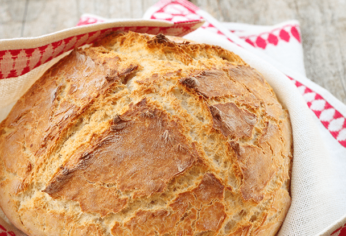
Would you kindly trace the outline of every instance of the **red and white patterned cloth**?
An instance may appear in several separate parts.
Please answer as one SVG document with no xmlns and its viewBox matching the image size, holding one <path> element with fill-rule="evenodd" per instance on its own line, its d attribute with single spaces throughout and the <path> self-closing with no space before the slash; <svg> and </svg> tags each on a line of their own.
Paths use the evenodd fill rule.
<svg viewBox="0 0 346 236">
<path fill-rule="evenodd" d="M 343 225 L 339 227 L 330 234 L 330 236 L 345 236 L 346 234 L 346 224 Z M 326 235 L 328 235 L 327 233 Z"/>
<path fill-rule="evenodd" d="M 79 27 L 34 39 L 26 40 L 0 40 L 0 120 L 4 118 L 13 104 L 45 70 L 71 49 L 90 43 L 99 36 L 110 31 L 125 30 L 154 34 L 163 33 L 176 36 L 182 36 L 199 42 L 219 45 L 240 55 L 244 60 L 263 74 L 274 89 L 280 99 L 289 109 L 292 122 L 295 148 L 292 177 L 292 204 L 279 235 L 317 235 L 346 236 L 346 106 L 327 91 L 306 78 L 303 57 L 302 42 L 300 34 L 299 21 L 289 21 L 273 26 L 257 26 L 235 23 L 223 23 L 219 22 L 206 12 L 185 0 L 162 0 L 145 13 L 144 18 L 154 20 L 163 20 L 171 22 L 141 21 L 116 21 L 88 14 L 82 16 L 78 24 Z M 16 235 L 0 226 L 0 235 Z"/>
</svg>

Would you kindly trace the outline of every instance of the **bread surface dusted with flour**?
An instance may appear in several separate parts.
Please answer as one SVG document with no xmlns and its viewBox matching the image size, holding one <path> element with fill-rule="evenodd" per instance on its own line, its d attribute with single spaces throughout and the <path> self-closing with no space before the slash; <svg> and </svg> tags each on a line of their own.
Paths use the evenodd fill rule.
<svg viewBox="0 0 346 236">
<path fill-rule="evenodd" d="M 75 50 L 47 71 L 16 104 L 7 118 L 0 124 L 0 206 L 13 224 L 28 235 L 137 235 L 274 235 L 281 226 L 290 204 L 289 184 L 292 155 L 292 137 L 288 113 L 278 101 L 273 91 L 261 75 L 233 53 L 215 46 L 185 42 L 181 39 L 146 35 L 129 32 L 109 35 L 88 48 Z"/>
</svg>

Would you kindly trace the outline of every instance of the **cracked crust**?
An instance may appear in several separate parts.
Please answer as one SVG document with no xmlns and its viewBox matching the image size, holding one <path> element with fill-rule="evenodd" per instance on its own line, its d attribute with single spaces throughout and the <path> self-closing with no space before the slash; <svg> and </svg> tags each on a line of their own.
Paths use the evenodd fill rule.
<svg viewBox="0 0 346 236">
<path fill-rule="evenodd" d="M 121 236 L 166 235 L 275 235 L 280 227 L 290 205 L 289 189 L 292 154 L 292 134 L 288 115 L 263 77 L 234 54 L 219 47 L 188 42 L 178 38 L 169 38 L 162 35 L 154 36 L 130 32 L 111 34 L 88 48 L 75 50 L 47 71 L 16 104 L 7 118 L 0 125 L 0 206 L 12 223 L 28 235 L 117 235 Z"/>
</svg>

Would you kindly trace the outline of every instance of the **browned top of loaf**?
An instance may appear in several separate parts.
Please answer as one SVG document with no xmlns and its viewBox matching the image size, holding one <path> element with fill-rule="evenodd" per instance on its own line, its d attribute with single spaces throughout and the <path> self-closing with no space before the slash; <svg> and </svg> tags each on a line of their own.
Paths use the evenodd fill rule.
<svg viewBox="0 0 346 236">
<path fill-rule="evenodd" d="M 129 32 L 109 35 L 91 47 L 75 50 L 46 72 L 17 103 L 7 118 L 0 126 L 0 205 L 7 216 L 15 225 L 29 235 L 247 235 L 273 235 L 281 225 L 290 204 L 289 183 L 292 152 L 291 130 L 287 111 L 279 103 L 272 89 L 258 72 L 250 67 L 236 55 L 219 47 L 181 41 L 175 43 L 162 35 L 152 36 Z"/>
</svg>

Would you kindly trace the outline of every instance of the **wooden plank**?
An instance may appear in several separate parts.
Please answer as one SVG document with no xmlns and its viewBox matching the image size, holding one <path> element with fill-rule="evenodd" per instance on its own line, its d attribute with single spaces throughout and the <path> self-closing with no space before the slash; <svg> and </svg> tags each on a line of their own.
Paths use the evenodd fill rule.
<svg viewBox="0 0 346 236">
<path fill-rule="evenodd" d="M 271 25 L 283 22 L 282 21 L 295 18 L 294 10 L 292 12 L 291 0 L 280 0 L 276 1 L 272 0 L 258 1 L 250 1 L 220 1 L 219 8 L 224 18 L 224 21 L 240 22 L 252 24 L 265 25 Z"/>
<path fill-rule="evenodd" d="M 130 6 L 131 18 L 142 18 L 143 15 L 145 10 L 143 7 L 143 1 L 135 0 L 130 0 L 132 1 L 128 1 Z"/>
<path fill-rule="evenodd" d="M 26 37 L 31 37 L 38 36 L 58 31 L 67 28 L 75 26 L 77 24 L 79 17 L 77 16 L 77 12 L 76 1 L 60 0 L 28 0 L 28 5 L 27 12 L 24 25 L 23 36 Z"/>
<path fill-rule="evenodd" d="M 38 36 L 50 33 L 67 28 L 75 26 L 83 13 L 88 13 L 98 15 L 107 18 L 141 18 L 145 11 L 143 5 L 148 6 L 153 5 L 157 0 L 144 0 L 140 1 L 136 0 L 121 0 L 117 1 L 103 0 L 78 0 L 74 1 L 66 0 L 49 0 L 45 1 L 39 0 L 28 0 L 28 8 L 24 26 L 23 36 L 28 37 Z"/>
<path fill-rule="evenodd" d="M 310 3 L 297 1 L 296 4 L 297 17 L 301 24 L 303 45 L 305 56 L 305 65 L 308 78 L 309 78 L 328 90 L 346 104 L 346 81 L 345 72 L 346 62 L 343 55 L 346 51 L 344 46 L 344 52 L 341 51 L 340 44 L 343 41 L 341 36 L 338 32 L 338 27 L 346 27 L 346 22 L 339 22 L 339 18 L 345 14 L 334 15 L 338 8 L 342 8 L 345 13 L 346 9 L 346 5 L 341 6 L 341 5 L 337 3 L 342 1 L 334 0 L 326 1 L 318 0 Z"/>
<path fill-rule="evenodd" d="M 110 11 L 111 15 L 110 17 L 113 18 L 131 18 L 132 16 L 131 0 L 119 0 L 117 1 L 113 1 L 109 6 Z"/>
<path fill-rule="evenodd" d="M 338 43 L 340 53 L 341 57 L 341 63 L 338 63 L 338 69 L 343 77 L 342 78 L 343 88 L 346 89 L 346 38 L 346 16 L 345 12 L 346 6 L 346 0 L 342 1 L 339 1 L 340 7 L 339 7 L 335 10 L 335 14 L 337 18 L 337 21 L 333 20 L 335 21 L 332 23 L 336 23 L 336 27 Z"/>
<path fill-rule="evenodd" d="M 154 4 L 153 1 L 147 0 L 119 0 L 117 1 L 111 2 L 109 6 L 110 12 L 110 17 L 113 18 L 142 18 L 144 13 L 147 8 L 146 6 L 151 3 Z"/>
<path fill-rule="evenodd" d="M 305 56 L 304 61 L 307 74 L 307 77 L 328 90 L 335 96 L 346 104 L 346 46 L 344 42 L 346 39 L 346 0 L 319 0 L 315 1 L 303 0 L 299 1 L 289 0 L 271 0 L 255 1 L 245 0 L 241 1 L 233 0 L 221 0 L 217 1 L 207 0 L 193 0 L 192 2 L 207 11 L 220 21 L 235 22 L 263 25 L 272 25 L 290 19 L 296 19 L 300 21 L 301 27 L 303 46 Z"/>
<path fill-rule="evenodd" d="M 27 0 L 19 0 L 15 1 L 9 0 L 0 0 L 0 39 L 6 39 L 10 38 L 21 37 L 25 11 L 27 3 L 26 5 Z"/>
<path fill-rule="evenodd" d="M 95 0 L 86 1 L 82 0 L 77 0 L 77 13 L 78 19 L 84 13 L 88 13 L 97 15 L 105 18 L 109 18 L 110 17 L 109 2 L 111 1 L 107 0 L 101 0 L 103 1 Z"/>
<path fill-rule="evenodd" d="M 143 13 L 142 16 L 143 16 L 147 9 L 154 5 L 159 1 L 155 0 L 142 0 Z"/>
<path fill-rule="evenodd" d="M 215 18 L 220 21 L 225 21 L 222 13 L 220 7 L 220 3 L 219 5 L 218 1 L 210 0 L 192 0 L 191 2 L 195 4 L 197 6 L 206 11 L 210 14 Z M 233 0 L 229 2 L 234 2 L 234 0 Z"/>
</svg>

